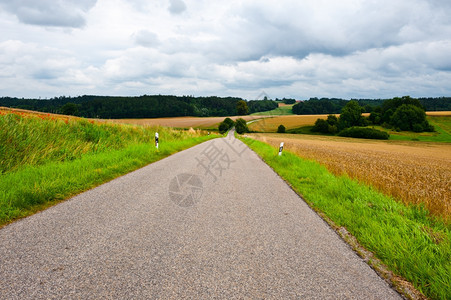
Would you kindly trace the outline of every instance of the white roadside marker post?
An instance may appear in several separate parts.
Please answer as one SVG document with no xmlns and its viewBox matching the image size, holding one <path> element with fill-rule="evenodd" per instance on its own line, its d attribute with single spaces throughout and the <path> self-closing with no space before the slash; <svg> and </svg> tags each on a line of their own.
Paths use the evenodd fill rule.
<svg viewBox="0 0 451 300">
<path fill-rule="evenodd" d="M 281 156 L 282 154 L 284 143 L 285 142 L 281 142 L 280 144 L 279 151 L 278 155 Z"/>
<path fill-rule="evenodd" d="M 156 149 L 158 149 L 159 143 L 159 135 L 157 131 L 155 134 L 155 143 Z"/>
</svg>

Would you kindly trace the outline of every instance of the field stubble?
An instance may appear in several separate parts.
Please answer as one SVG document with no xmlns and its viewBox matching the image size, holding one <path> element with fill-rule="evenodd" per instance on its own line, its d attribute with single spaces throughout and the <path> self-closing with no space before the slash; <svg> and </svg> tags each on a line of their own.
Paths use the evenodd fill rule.
<svg viewBox="0 0 451 300">
<path fill-rule="evenodd" d="M 263 134 L 254 134 L 250 136 L 277 147 L 283 140 L 286 149 L 291 151 L 307 159 L 315 160 L 324 165 L 336 175 L 346 174 L 351 177 L 370 185 L 385 193 L 403 201 L 407 204 L 424 204 L 427 209 L 435 215 L 444 217 L 448 223 L 451 219 L 451 207 L 450 203 L 451 189 L 451 145 L 431 143 L 395 142 L 370 141 L 333 137 Z"/>
</svg>

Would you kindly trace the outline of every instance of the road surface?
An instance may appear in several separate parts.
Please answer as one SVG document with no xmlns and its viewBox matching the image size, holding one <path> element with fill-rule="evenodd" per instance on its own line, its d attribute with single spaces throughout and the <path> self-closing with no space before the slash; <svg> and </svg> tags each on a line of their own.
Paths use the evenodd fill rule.
<svg viewBox="0 0 451 300">
<path fill-rule="evenodd" d="M 230 138 L 209 141 L 164 159 L 77 196 L 38 214 L 14 223 L 0 230 L 0 299 L 184 299 L 400 299 L 399 295 L 350 249 L 327 224 L 310 209 L 297 194 L 254 153 L 238 140 Z"/>
</svg>

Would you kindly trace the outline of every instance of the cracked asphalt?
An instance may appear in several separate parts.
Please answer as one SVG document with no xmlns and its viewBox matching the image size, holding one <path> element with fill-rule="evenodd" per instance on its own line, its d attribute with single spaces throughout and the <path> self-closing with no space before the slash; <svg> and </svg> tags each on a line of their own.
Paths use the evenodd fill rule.
<svg viewBox="0 0 451 300">
<path fill-rule="evenodd" d="M 176 154 L 109 182 L 32 216 L 9 225 L 0 230 L 0 299 L 279 299 L 402 299 L 399 295 L 341 240 L 337 234 L 276 174 L 253 152 L 230 134 L 228 138 L 212 140 Z"/>
</svg>

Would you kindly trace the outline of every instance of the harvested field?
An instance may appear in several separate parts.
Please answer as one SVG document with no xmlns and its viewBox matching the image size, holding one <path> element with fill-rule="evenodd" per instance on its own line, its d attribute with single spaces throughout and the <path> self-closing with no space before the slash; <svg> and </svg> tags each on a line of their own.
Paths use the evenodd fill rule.
<svg viewBox="0 0 451 300">
<path fill-rule="evenodd" d="M 434 111 L 432 112 L 426 112 L 426 115 L 429 116 L 442 116 L 451 117 L 451 111 Z"/>
<path fill-rule="evenodd" d="M 123 123 L 141 125 L 156 125 L 169 127 L 182 128 L 209 128 L 217 126 L 221 122 L 227 117 L 207 117 L 203 118 L 199 117 L 176 117 L 174 118 L 163 118 L 141 119 L 126 119 L 108 120 L 110 121 L 119 123 Z M 232 116 L 231 119 L 235 120 L 239 118 L 243 118 L 247 121 L 259 119 L 264 118 L 264 116 Z"/>
<path fill-rule="evenodd" d="M 368 184 L 389 195 L 401 200 L 407 204 L 411 203 L 416 204 L 424 203 L 428 210 L 434 214 L 444 217 L 451 222 L 451 145 L 436 143 L 414 142 L 371 141 L 334 137 L 299 135 L 259 134 L 250 134 L 254 138 L 278 147 L 281 141 L 285 142 L 285 149 L 292 151 L 302 157 L 318 161 L 336 175 L 346 174 L 351 177 Z"/>
<path fill-rule="evenodd" d="M 287 115 L 285 116 L 279 116 L 270 118 L 266 118 L 260 121 L 253 123 L 249 125 L 249 129 L 253 131 L 264 132 L 276 132 L 279 125 L 284 125 L 287 130 L 297 128 L 303 126 L 313 126 L 315 122 L 318 118 L 327 119 L 327 115 Z"/>
</svg>

